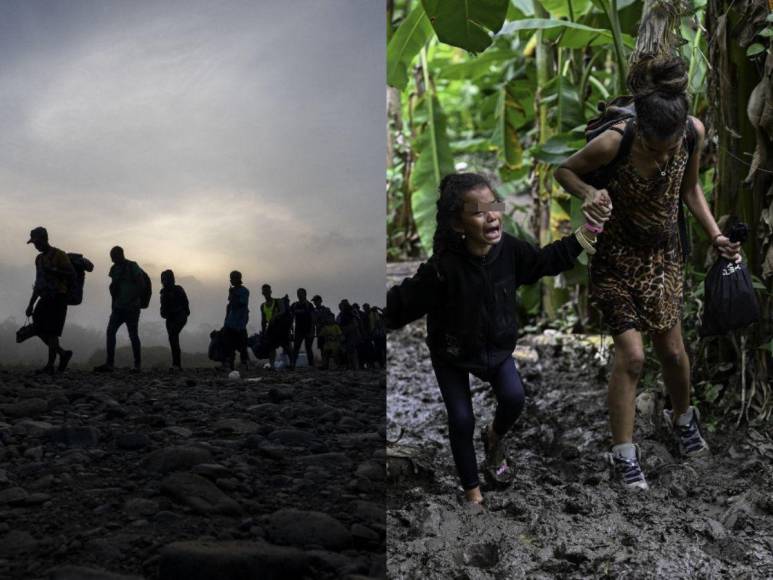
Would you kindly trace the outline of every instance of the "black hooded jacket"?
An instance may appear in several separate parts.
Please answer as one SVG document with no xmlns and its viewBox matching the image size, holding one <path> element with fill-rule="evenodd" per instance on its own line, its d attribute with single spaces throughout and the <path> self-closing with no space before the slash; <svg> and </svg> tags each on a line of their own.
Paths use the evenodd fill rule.
<svg viewBox="0 0 773 580">
<path fill-rule="evenodd" d="M 389 290 L 387 295 L 386 324 L 389 329 L 399 328 L 427 314 L 427 342 L 434 363 L 451 365 L 474 372 L 490 370 L 500 365 L 515 349 L 518 331 L 516 320 L 516 287 L 535 283 L 544 275 L 555 275 L 572 268 L 583 248 L 572 234 L 540 248 L 504 233 L 502 239 L 483 257 L 471 255 L 462 243 L 450 248 L 438 258 L 434 257 L 420 266 L 416 274 Z"/>
</svg>

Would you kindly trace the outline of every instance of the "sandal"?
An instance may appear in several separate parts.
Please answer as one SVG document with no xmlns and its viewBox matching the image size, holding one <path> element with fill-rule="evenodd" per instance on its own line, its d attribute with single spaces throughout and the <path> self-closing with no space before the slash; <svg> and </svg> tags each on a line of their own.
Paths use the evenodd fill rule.
<svg viewBox="0 0 773 580">
<path fill-rule="evenodd" d="M 503 486 L 512 482 L 514 474 L 513 470 L 508 460 L 505 449 L 501 439 L 492 447 L 489 446 L 488 427 L 481 427 L 480 435 L 483 443 L 485 454 L 485 458 L 484 473 L 490 484 L 496 486 Z"/>
</svg>

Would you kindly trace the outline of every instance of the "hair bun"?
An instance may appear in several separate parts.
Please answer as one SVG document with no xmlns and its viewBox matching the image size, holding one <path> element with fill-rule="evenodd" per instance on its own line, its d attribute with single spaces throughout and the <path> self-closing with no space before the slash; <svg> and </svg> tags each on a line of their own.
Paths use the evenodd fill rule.
<svg viewBox="0 0 773 580">
<path fill-rule="evenodd" d="M 629 88 L 634 96 L 644 96 L 655 93 L 659 93 L 665 97 L 675 97 L 685 95 L 689 80 L 686 65 L 681 57 L 654 57 L 653 58 L 643 59 L 632 65 L 629 71 L 627 82 Z"/>
</svg>

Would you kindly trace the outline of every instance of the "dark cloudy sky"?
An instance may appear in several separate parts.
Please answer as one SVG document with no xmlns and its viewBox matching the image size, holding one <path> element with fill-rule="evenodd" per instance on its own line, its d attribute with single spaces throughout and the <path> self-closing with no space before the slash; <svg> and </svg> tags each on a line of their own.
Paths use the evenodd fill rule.
<svg viewBox="0 0 773 580">
<path fill-rule="evenodd" d="M 25 244 L 31 227 L 45 225 L 55 247 L 85 253 L 98 267 L 87 279 L 87 303 L 70 311 L 72 322 L 103 328 L 108 317 L 107 278 L 109 248 L 117 243 L 151 275 L 157 287 L 159 271 L 171 267 L 192 293 L 195 324 L 221 325 L 230 270 L 239 268 L 252 292 L 250 328 L 255 330 L 261 283 L 270 282 L 278 294 L 293 293 L 300 283 L 332 304 L 345 296 L 359 302 L 384 302 L 384 19 L 382 2 L 361 0 L 183 0 L 96 0 L 90 1 L 0 0 L 0 320 L 12 315 L 22 319 L 33 277 L 34 248 Z M 158 318 L 155 302 L 144 318 Z"/>
</svg>

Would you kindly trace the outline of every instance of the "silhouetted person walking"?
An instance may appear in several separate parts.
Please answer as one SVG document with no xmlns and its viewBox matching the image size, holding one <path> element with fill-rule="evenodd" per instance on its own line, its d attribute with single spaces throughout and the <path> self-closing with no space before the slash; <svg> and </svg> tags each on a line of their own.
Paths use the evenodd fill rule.
<svg viewBox="0 0 773 580">
<path fill-rule="evenodd" d="M 265 299 L 264 303 L 261 306 L 261 330 L 271 346 L 269 357 L 271 368 L 273 369 L 275 365 L 276 353 L 276 348 L 281 346 L 285 354 L 289 356 L 292 367 L 292 352 L 289 343 L 289 327 L 291 323 L 288 326 L 286 316 L 290 316 L 285 310 L 284 300 L 272 298 L 272 290 L 269 284 L 262 285 L 262 293 Z"/>
<path fill-rule="evenodd" d="M 230 284 L 227 308 L 224 326 L 228 354 L 227 363 L 232 371 L 235 365 L 235 352 L 239 351 L 243 365 L 249 362 L 247 351 L 247 325 L 249 318 L 249 290 L 243 286 L 242 275 L 238 270 L 230 273 Z"/>
<path fill-rule="evenodd" d="M 65 252 L 50 245 L 47 230 L 42 227 L 36 227 L 30 233 L 28 244 L 32 243 L 39 253 L 35 260 L 36 276 L 32 295 L 25 315 L 33 318 L 33 325 L 38 337 L 48 346 L 48 363 L 39 372 L 53 375 L 55 358 L 59 355 L 58 371 L 63 373 L 72 356 L 72 351 L 65 350 L 60 346 L 59 339 L 62 333 L 67 313 L 67 293 L 71 285 L 75 284 L 75 271 Z"/>
<path fill-rule="evenodd" d="M 314 325 L 313 316 L 315 308 L 313 304 L 307 300 L 307 293 L 305 289 L 299 288 L 297 292 L 298 301 L 291 306 L 291 312 L 294 324 L 294 339 L 292 355 L 292 365 L 296 364 L 301 344 L 304 343 L 307 356 L 307 362 L 310 367 L 314 367 L 314 357 L 312 347 L 314 335 Z"/>
<path fill-rule="evenodd" d="M 386 330 L 382 311 L 378 307 L 372 306 L 368 312 L 368 328 L 373 341 L 375 358 L 377 363 L 382 369 L 386 368 L 387 345 L 386 338 Z"/>
<path fill-rule="evenodd" d="M 326 323 L 328 315 L 335 318 L 329 308 L 323 305 L 323 300 L 320 295 L 315 295 L 311 301 L 314 306 L 313 318 L 314 324 L 314 331 L 317 338 L 317 345 L 320 352 L 323 352 L 325 339 L 321 332 Z"/>
<path fill-rule="evenodd" d="M 339 303 L 339 314 L 336 320 L 343 333 L 344 343 L 344 348 L 348 367 L 352 370 L 359 370 L 359 361 L 358 350 L 361 339 L 361 334 L 359 321 L 351 304 L 345 299 Z"/>
<path fill-rule="evenodd" d="M 106 343 L 107 355 L 106 363 L 95 368 L 96 372 L 112 372 L 114 368 L 117 330 L 125 323 L 128 332 L 132 348 L 134 363 L 133 371 L 139 372 L 141 368 L 141 345 L 138 333 L 138 327 L 143 295 L 146 289 L 146 283 L 143 272 L 137 263 L 126 259 L 122 247 L 116 246 L 110 250 L 110 256 L 113 263 L 108 275 L 111 279 L 110 292 L 112 299 L 112 309 L 107 328 L 107 339 Z"/>
<path fill-rule="evenodd" d="M 190 313 L 189 301 L 183 288 L 175 283 L 175 277 L 172 270 L 165 270 L 161 275 L 162 288 L 160 292 L 160 316 L 165 320 L 172 356 L 172 365 L 174 369 L 181 370 L 181 352 L 179 336 L 186 324 Z"/>
</svg>

